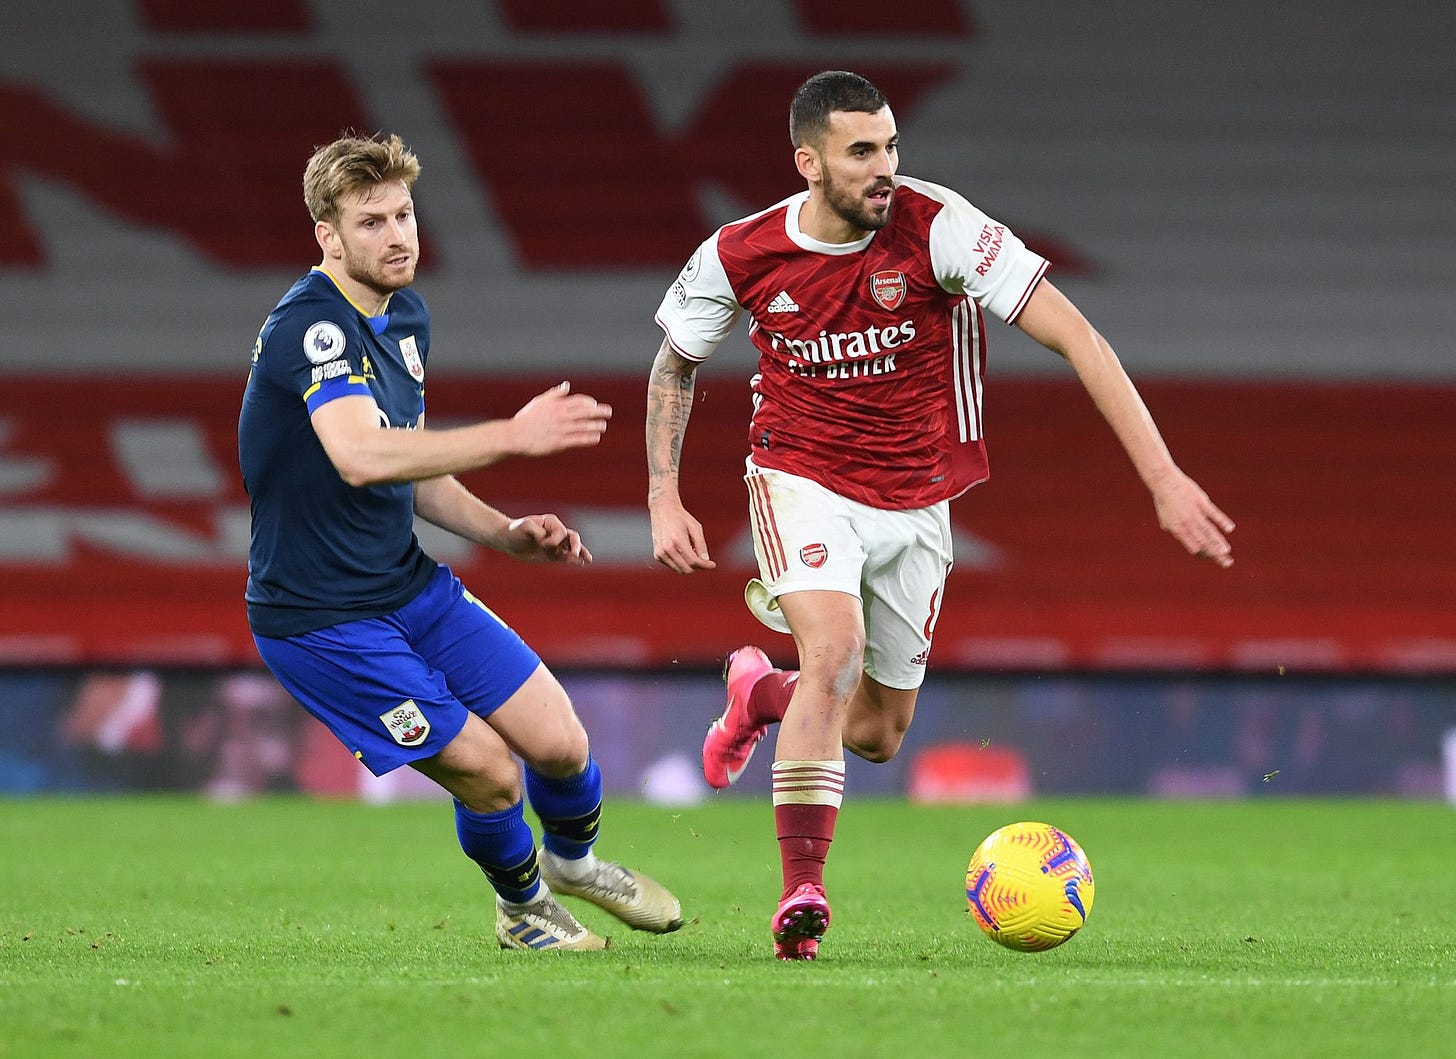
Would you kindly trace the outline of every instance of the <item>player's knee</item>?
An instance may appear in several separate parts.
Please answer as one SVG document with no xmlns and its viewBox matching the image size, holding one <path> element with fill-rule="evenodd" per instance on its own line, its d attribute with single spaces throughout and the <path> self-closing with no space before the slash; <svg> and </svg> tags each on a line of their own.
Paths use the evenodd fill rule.
<svg viewBox="0 0 1456 1059">
<path fill-rule="evenodd" d="M 806 649 L 801 657 L 801 681 L 808 681 L 810 685 L 824 688 L 837 700 L 846 701 L 853 695 L 860 682 L 863 670 L 864 641 L 862 637 L 851 637 L 815 645 Z"/>
<path fill-rule="evenodd" d="M 579 774 L 587 765 L 589 754 L 589 742 L 587 734 L 581 724 L 573 717 L 570 722 L 557 725 L 554 731 L 535 740 L 527 761 L 532 768 L 541 774 L 555 778 L 565 778 Z"/>
<path fill-rule="evenodd" d="M 881 726 L 863 726 L 856 728 L 846 728 L 844 744 L 846 750 L 867 761 L 878 764 L 885 763 L 895 758 L 903 744 L 904 732 Z"/>
<path fill-rule="evenodd" d="M 450 778 L 448 785 L 441 783 L 472 812 L 486 814 L 504 811 L 522 800 L 523 793 L 518 770 L 512 761 L 508 770 L 483 765 L 478 770 L 460 773 Z"/>
<path fill-rule="evenodd" d="M 899 753 L 913 716 L 914 692 L 907 698 L 901 693 L 889 693 L 868 679 L 853 703 L 844 727 L 844 747 L 856 755 L 873 763 L 886 763 Z"/>
<path fill-rule="evenodd" d="M 898 751 L 898 745 L 892 746 L 885 742 L 871 742 L 848 748 L 852 753 L 866 761 L 876 764 L 882 764 L 892 760 Z"/>
</svg>

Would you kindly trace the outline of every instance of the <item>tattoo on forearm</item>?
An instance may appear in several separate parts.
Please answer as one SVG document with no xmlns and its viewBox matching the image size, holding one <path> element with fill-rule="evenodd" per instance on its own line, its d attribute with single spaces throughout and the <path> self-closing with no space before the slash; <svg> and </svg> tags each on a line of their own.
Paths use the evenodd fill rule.
<svg viewBox="0 0 1456 1059">
<path fill-rule="evenodd" d="M 649 478 L 649 501 L 657 498 L 674 486 L 678 479 L 682 444 L 691 412 L 695 381 L 693 372 L 675 371 L 659 357 L 651 371 L 647 396 L 646 442 Z"/>
</svg>

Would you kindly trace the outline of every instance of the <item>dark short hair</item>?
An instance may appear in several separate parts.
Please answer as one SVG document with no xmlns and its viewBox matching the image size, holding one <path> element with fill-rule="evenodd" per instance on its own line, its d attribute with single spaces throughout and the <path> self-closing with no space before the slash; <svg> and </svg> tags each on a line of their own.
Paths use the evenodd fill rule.
<svg viewBox="0 0 1456 1059">
<path fill-rule="evenodd" d="M 871 82 L 853 72 L 832 70 L 818 73 L 806 80 L 797 90 L 791 103 L 789 128 L 791 140 L 795 147 L 821 143 L 829 128 L 831 114 L 836 111 L 875 114 L 888 105 L 886 98 Z"/>
</svg>

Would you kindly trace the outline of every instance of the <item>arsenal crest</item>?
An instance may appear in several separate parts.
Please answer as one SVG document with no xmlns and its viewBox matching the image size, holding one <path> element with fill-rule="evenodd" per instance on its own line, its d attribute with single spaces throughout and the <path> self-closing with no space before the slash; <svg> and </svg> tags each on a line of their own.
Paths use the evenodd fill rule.
<svg viewBox="0 0 1456 1059">
<path fill-rule="evenodd" d="M 815 543 L 804 546 L 800 551 L 800 560 L 811 569 L 817 569 L 823 566 L 828 557 L 827 547 L 822 543 Z"/>
<path fill-rule="evenodd" d="M 870 278 L 871 294 L 875 301 L 886 310 L 893 310 L 903 302 L 906 292 L 906 279 L 902 272 L 890 270 L 873 273 Z"/>
</svg>

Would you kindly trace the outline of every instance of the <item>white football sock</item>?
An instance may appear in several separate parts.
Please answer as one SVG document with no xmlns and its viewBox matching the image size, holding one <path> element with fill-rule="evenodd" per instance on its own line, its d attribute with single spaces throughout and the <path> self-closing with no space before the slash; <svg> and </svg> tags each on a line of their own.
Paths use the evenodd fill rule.
<svg viewBox="0 0 1456 1059">
<path fill-rule="evenodd" d="M 543 860 L 548 861 L 553 871 L 558 875 L 573 883 L 581 883 L 592 877 L 598 869 L 598 861 L 594 851 L 589 850 L 584 857 L 572 859 L 561 857 L 543 847 L 538 856 Z"/>
</svg>

